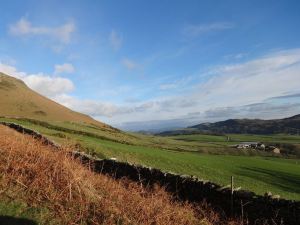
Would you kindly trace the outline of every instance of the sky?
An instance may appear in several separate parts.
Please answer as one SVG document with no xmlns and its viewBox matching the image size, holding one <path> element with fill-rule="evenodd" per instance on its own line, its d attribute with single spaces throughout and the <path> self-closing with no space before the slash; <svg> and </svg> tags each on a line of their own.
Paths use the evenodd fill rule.
<svg viewBox="0 0 300 225">
<path fill-rule="evenodd" d="M 125 130 L 159 130 L 189 126 L 205 122 L 212 122 L 232 118 L 258 118 L 265 119 L 282 118 L 300 113 L 300 2 L 291 0 L 258 1 L 230 0 L 225 1 L 203 0 L 154 0 L 150 1 L 132 0 L 81 1 L 75 0 L 56 1 L 14 0 L 0 0 L 1 7 L 0 22 L 0 71 L 23 80 L 31 89 L 72 109 L 89 115 L 96 119 Z"/>
</svg>

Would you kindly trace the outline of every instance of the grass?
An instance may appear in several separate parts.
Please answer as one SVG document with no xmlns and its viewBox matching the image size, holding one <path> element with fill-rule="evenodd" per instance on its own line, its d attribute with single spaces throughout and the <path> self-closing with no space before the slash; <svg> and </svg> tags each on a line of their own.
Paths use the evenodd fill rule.
<svg viewBox="0 0 300 225">
<path fill-rule="evenodd" d="M 26 224 L 19 221 L 27 222 L 27 224 L 131 224 L 183 225 L 198 224 L 208 225 L 213 224 L 238 224 L 237 221 L 225 219 L 206 205 L 194 206 L 188 203 L 181 203 L 173 201 L 170 195 L 165 192 L 163 188 L 157 187 L 152 190 L 146 189 L 135 183 L 125 180 L 116 181 L 106 176 L 94 173 L 67 154 L 67 151 L 53 151 L 50 146 L 46 146 L 29 136 L 20 134 L 4 126 L 0 126 L 0 223 L 4 221 L 11 221 L 7 224 Z"/>
<path fill-rule="evenodd" d="M 224 185 L 228 185 L 230 181 L 230 176 L 234 176 L 236 185 L 248 190 L 261 194 L 270 191 L 274 194 L 279 194 L 282 198 L 300 200 L 300 160 L 296 159 L 287 159 L 275 157 L 271 155 L 266 155 L 258 156 L 254 150 L 252 157 L 248 150 L 237 151 L 228 147 L 227 138 L 222 136 L 204 135 L 176 136 L 167 138 L 123 133 L 124 132 L 110 132 L 109 139 L 101 138 L 105 135 L 105 131 L 82 124 L 69 123 L 67 122 L 61 123 L 57 122 L 52 124 L 54 127 L 47 127 L 30 120 L 10 120 L 24 125 L 40 132 L 59 143 L 72 144 L 80 144 L 82 150 L 102 158 L 109 158 L 114 157 L 121 161 L 127 161 L 133 163 L 140 164 L 182 174 L 194 175 L 200 178 L 208 180 Z M 248 135 L 238 135 L 234 137 L 241 139 L 244 137 L 248 138 Z M 186 138 L 190 140 L 175 140 L 172 138 L 181 139 Z M 77 131 L 85 131 L 82 133 Z"/>
<path fill-rule="evenodd" d="M 230 134 L 221 136 L 214 135 L 210 135 L 195 134 L 191 135 L 178 135 L 170 137 L 176 140 L 181 140 L 197 142 L 209 142 L 220 143 L 225 145 L 229 145 L 241 142 L 260 142 L 277 143 L 281 143 L 300 144 L 300 136 L 298 135 L 277 134 L 271 135 L 263 135 L 241 134 Z M 229 136 L 229 140 L 228 142 L 228 138 Z"/>
<path fill-rule="evenodd" d="M 175 140 L 179 140 L 194 143 L 214 143 L 220 145 L 218 146 L 224 148 L 244 142 L 261 142 L 267 145 L 274 145 L 281 149 L 281 157 L 287 157 L 300 158 L 300 136 L 298 135 L 279 134 L 269 135 L 263 135 L 241 134 L 237 134 L 215 135 L 211 135 L 196 134 L 192 135 L 180 135 L 168 137 Z M 266 156 L 269 155 L 261 151 L 254 151 L 249 149 L 245 151 L 247 152 L 253 155 L 262 155 Z M 232 152 L 227 150 L 227 152 L 232 154 Z M 238 151 L 244 154 L 244 151 Z"/>
<path fill-rule="evenodd" d="M 88 146 L 106 157 L 117 157 L 118 160 L 141 164 L 162 169 L 162 170 L 175 172 L 181 174 L 187 174 L 192 175 L 224 185 L 230 184 L 230 176 L 235 176 L 235 180 L 236 185 L 240 186 L 244 189 L 251 190 L 260 194 L 270 191 L 274 194 L 278 194 L 287 199 L 296 199 L 300 200 L 300 172 L 300 161 L 291 159 L 280 159 L 268 157 L 259 157 L 220 155 L 203 154 L 187 152 L 177 152 L 166 150 L 136 146 L 125 146 L 120 144 L 103 141 L 99 144 L 94 138 L 84 138 L 79 140 L 84 146 Z"/>
<path fill-rule="evenodd" d="M 0 116 L 8 116 L 30 118 L 42 120 L 53 121 L 59 120 L 87 122 L 109 130 L 110 127 L 102 123 L 92 119 L 92 118 L 83 114 L 75 112 L 45 97 L 35 92 L 27 87 L 24 82 L 15 78 L 11 77 L 0 72 Z"/>
</svg>

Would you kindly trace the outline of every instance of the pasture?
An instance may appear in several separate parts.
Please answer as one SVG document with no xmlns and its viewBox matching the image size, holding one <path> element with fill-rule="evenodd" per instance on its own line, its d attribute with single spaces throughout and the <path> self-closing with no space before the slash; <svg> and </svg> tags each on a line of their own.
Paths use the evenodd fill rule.
<svg viewBox="0 0 300 225">
<path fill-rule="evenodd" d="M 265 155 L 256 154 L 252 155 L 242 151 L 237 153 L 237 151 L 228 147 L 231 143 L 228 143 L 226 137 L 209 135 L 201 136 L 182 137 L 178 136 L 165 138 L 165 137 L 148 136 L 137 134 L 130 134 L 123 132 L 116 131 L 109 134 L 99 128 L 82 124 L 59 122 L 51 124 L 41 123 L 35 121 L 19 119 L 0 119 L 8 121 L 16 122 L 24 126 L 35 130 L 43 134 L 53 140 L 61 144 L 73 145 L 88 153 L 93 154 L 101 158 L 109 158 L 114 157 L 121 161 L 125 161 L 157 168 L 166 171 L 182 174 L 193 175 L 197 177 L 224 185 L 230 184 L 230 176 L 235 176 L 235 184 L 243 189 L 250 190 L 262 195 L 268 191 L 287 199 L 291 199 L 300 200 L 300 159 L 287 159 Z M 238 135 L 233 138 L 243 139 L 248 135 Z M 184 140 L 184 138 L 192 138 L 192 140 Z M 232 143 L 236 140 L 232 138 Z"/>
<path fill-rule="evenodd" d="M 269 135 L 264 135 L 242 134 L 237 134 L 215 135 L 197 134 L 193 134 L 191 135 L 181 135 L 171 136 L 172 139 L 179 140 L 198 142 L 211 143 L 220 143 L 225 145 L 229 145 L 241 142 L 258 142 L 277 143 L 281 143 L 300 144 L 300 135 L 277 134 Z"/>
</svg>

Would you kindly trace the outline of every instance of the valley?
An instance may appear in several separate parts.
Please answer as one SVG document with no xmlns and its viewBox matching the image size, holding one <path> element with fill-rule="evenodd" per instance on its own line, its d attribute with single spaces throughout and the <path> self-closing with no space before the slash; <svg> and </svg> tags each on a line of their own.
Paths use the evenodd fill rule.
<svg viewBox="0 0 300 225">
<path fill-rule="evenodd" d="M 280 142 L 282 136 L 263 136 L 257 135 L 252 137 L 247 135 L 232 135 L 232 142 L 228 143 L 225 138 L 219 136 L 205 135 L 164 137 L 148 136 L 131 133 L 127 133 L 116 130 L 109 133 L 101 128 L 81 123 L 59 122 L 48 123 L 35 120 L 1 118 L 0 121 L 5 121 L 17 123 L 29 128 L 37 131 L 58 143 L 64 145 L 70 145 L 77 149 L 100 158 L 115 158 L 120 161 L 143 165 L 180 174 L 193 175 L 225 186 L 230 184 L 230 177 L 234 175 L 236 182 L 236 186 L 264 195 L 267 191 L 275 195 L 279 195 L 283 198 L 289 199 L 300 200 L 299 179 L 300 181 L 300 160 L 296 157 L 286 158 L 253 150 L 237 150 L 228 146 L 239 141 L 259 140 L 270 140 Z M 285 136 L 288 142 L 298 143 L 297 138 L 293 137 L 289 139 Z"/>
</svg>

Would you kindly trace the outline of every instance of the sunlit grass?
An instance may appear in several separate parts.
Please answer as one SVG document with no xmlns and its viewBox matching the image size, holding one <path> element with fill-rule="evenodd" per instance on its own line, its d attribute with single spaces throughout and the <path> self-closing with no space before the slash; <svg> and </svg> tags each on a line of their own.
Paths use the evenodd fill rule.
<svg viewBox="0 0 300 225">
<path fill-rule="evenodd" d="M 51 129 L 36 124 L 26 120 L 13 120 L 40 132 L 58 143 L 80 144 L 82 150 L 95 155 L 101 158 L 116 158 L 121 161 L 127 161 L 133 163 L 140 164 L 182 174 L 194 175 L 223 185 L 229 184 L 230 180 L 230 176 L 234 176 L 236 181 L 236 186 L 240 186 L 244 189 L 250 190 L 260 194 L 270 191 L 274 194 L 278 194 L 287 199 L 296 199 L 300 200 L 299 179 L 300 181 L 300 161 L 296 159 L 288 159 L 271 157 L 271 155 L 260 153 L 255 151 L 231 149 L 225 145 L 229 145 L 226 137 L 222 136 L 204 135 L 178 136 L 173 137 L 177 139 L 189 138 L 189 141 L 177 140 L 169 138 L 122 133 L 110 134 L 110 139 L 105 139 L 101 138 L 104 131 L 89 127 L 85 128 L 86 124 L 55 123 L 55 126 L 64 127 L 70 129 L 79 130 L 97 135 L 91 135 L 79 134 L 75 132 Z M 250 136 L 246 135 L 233 135 L 231 140 L 238 138 L 243 141 Z M 258 134 L 255 138 L 259 138 Z M 123 144 L 125 140 L 127 144 Z"/>
</svg>

